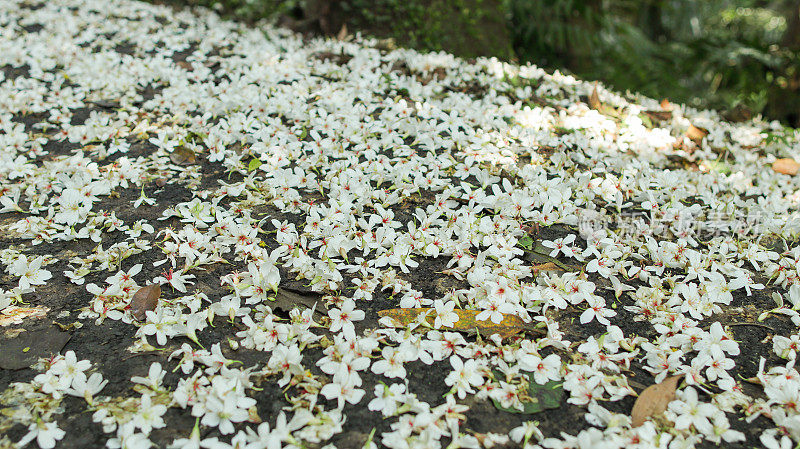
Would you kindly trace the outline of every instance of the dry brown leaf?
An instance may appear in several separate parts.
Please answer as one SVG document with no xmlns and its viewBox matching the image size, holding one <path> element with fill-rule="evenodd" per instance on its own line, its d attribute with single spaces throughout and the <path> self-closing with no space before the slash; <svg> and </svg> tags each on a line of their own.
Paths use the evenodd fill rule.
<svg viewBox="0 0 800 449">
<path fill-rule="evenodd" d="M 776 172 L 789 175 L 793 175 L 797 174 L 800 169 L 800 164 L 793 159 L 789 158 L 782 158 L 774 161 L 772 165 L 772 169 Z"/>
<path fill-rule="evenodd" d="M 172 153 L 170 153 L 170 159 L 174 164 L 179 165 L 190 165 L 196 163 L 196 156 L 193 150 L 187 148 L 183 146 L 179 146 L 174 149 Z"/>
<path fill-rule="evenodd" d="M 322 295 L 316 293 L 299 291 L 286 288 L 278 288 L 277 292 L 269 305 L 275 309 L 280 309 L 287 313 L 296 308 L 305 308 L 309 309 L 314 308 L 314 312 L 322 316 L 327 315 L 328 311 L 325 303 L 322 299 Z"/>
<path fill-rule="evenodd" d="M 708 131 L 704 128 L 694 126 L 694 125 L 690 124 L 686 132 L 686 136 L 700 146 L 701 141 L 708 135 Z"/>
<path fill-rule="evenodd" d="M 682 376 L 672 376 L 665 379 L 661 382 L 648 387 L 640 393 L 632 408 L 631 415 L 633 427 L 637 427 L 643 424 L 649 418 L 662 413 L 666 410 L 669 403 L 675 399 L 677 387 Z"/>
<path fill-rule="evenodd" d="M 161 292 L 161 287 L 157 284 L 153 284 L 140 288 L 133 296 L 130 305 L 130 309 L 133 317 L 137 320 L 144 320 L 146 316 L 146 311 L 152 311 L 156 308 Z"/>
<path fill-rule="evenodd" d="M 495 323 L 490 320 L 477 320 L 477 315 L 482 311 L 456 309 L 452 311 L 457 314 L 459 318 L 452 326 L 442 326 L 442 328 L 461 332 L 473 332 L 477 331 L 486 336 L 498 334 L 504 339 L 526 331 L 544 333 L 544 331 L 524 322 L 517 315 L 503 314 L 503 320 L 499 323 Z M 427 314 L 426 319 L 429 324 L 433 325 L 435 321 L 435 308 L 396 308 L 379 311 L 378 316 L 383 317 L 388 316 L 395 320 L 401 326 L 405 326 L 416 321 L 421 314 Z"/>
<path fill-rule="evenodd" d="M 643 111 L 643 113 L 653 121 L 669 121 L 672 117 L 672 111 L 651 111 Z"/>
<path fill-rule="evenodd" d="M 532 266 L 534 273 L 542 271 L 567 271 L 563 268 L 558 266 L 552 262 L 548 262 Z"/>
<path fill-rule="evenodd" d="M 591 109 L 598 110 L 602 109 L 602 104 L 599 97 L 597 90 L 597 82 L 595 82 L 593 89 L 589 97 L 588 103 Z"/>
<path fill-rule="evenodd" d="M 348 29 L 346 24 L 342 24 L 342 26 L 337 35 L 337 40 L 342 41 L 346 39 L 348 35 Z"/>
<path fill-rule="evenodd" d="M 8 306 L 0 312 L 0 326 L 8 326 L 14 324 L 22 324 L 23 320 L 27 318 L 44 318 L 49 309 L 45 307 L 29 307 Z"/>
</svg>

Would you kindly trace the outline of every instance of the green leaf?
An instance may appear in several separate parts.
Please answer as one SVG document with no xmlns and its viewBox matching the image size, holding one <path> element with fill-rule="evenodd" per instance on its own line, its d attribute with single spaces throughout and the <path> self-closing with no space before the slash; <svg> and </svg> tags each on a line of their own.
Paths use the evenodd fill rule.
<svg viewBox="0 0 800 449">
<path fill-rule="evenodd" d="M 526 248 L 527 250 L 523 258 L 528 261 L 533 263 L 540 264 L 551 262 L 557 266 L 567 271 L 571 271 L 571 268 L 566 265 L 555 258 L 550 256 L 549 254 L 552 250 L 542 245 L 541 242 L 538 241 L 531 245 L 531 248 Z"/>
<path fill-rule="evenodd" d="M 711 171 L 727 175 L 730 175 L 731 171 L 730 165 L 724 162 L 720 161 L 703 161 L 708 167 Z"/>
<path fill-rule="evenodd" d="M 521 371 L 529 377 L 528 390 L 528 395 L 531 401 L 522 401 L 523 406 L 523 410 L 512 408 L 503 407 L 497 400 L 491 399 L 498 410 L 516 414 L 532 414 L 540 412 L 544 410 L 559 408 L 561 404 L 561 400 L 563 393 L 563 383 L 558 381 L 551 381 L 543 385 L 536 383 L 533 379 L 533 373 Z M 504 376 L 498 371 L 494 371 L 495 375 L 500 378 Z"/>
<path fill-rule="evenodd" d="M 641 119 L 644 126 L 649 129 L 653 129 L 654 127 L 653 120 L 645 114 L 639 114 L 639 118 Z"/>
<path fill-rule="evenodd" d="M 529 235 L 525 235 L 525 236 L 518 240 L 518 244 L 523 248 L 527 250 L 532 250 L 534 242 L 534 241 Z"/>
<path fill-rule="evenodd" d="M 262 165 L 262 163 L 259 158 L 254 158 L 249 162 L 248 167 L 248 171 L 251 172 L 255 170 Z"/>
</svg>

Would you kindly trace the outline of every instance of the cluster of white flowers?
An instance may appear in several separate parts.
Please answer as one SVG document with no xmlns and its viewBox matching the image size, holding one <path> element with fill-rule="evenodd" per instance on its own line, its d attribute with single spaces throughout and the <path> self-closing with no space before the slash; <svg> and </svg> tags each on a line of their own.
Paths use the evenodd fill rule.
<svg viewBox="0 0 800 449">
<path fill-rule="evenodd" d="M 132 377 L 134 396 L 98 397 L 107 380 L 71 351 L 46 363 L 42 374 L 10 386 L 0 402 L 17 401 L 9 419 L 30 429 L 19 442 L 0 438 L 0 446 L 20 447 L 35 439 L 44 449 L 67 437 L 50 408 L 79 398 L 106 435 L 108 448 L 266 448 L 334 445 L 331 438 L 364 424 L 347 416 L 356 408 L 373 412 L 381 423 L 359 444 L 395 448 L 487 447 L 513 443 L 530 448 L 589 447 L 692 447 L 701 443 L 759 442 L 773 448 L 800 444 L 800 377 L 795 368 L 800 342 L 800 189 L 794 178 L 773 172 L 769 164 L 781 157 L 800 158 L 800 135 L 770 122 L 727 123 L 713 113 L 614 92 L 570 76 L 480 57 L 472 64 L 447 54 L 384 49 L 374 38 L 306 39 L 270 26 L 247 29 L 202 11 L 188 13 L 127 0 L 12 0 L 0 4 L 0 261 L 1 308 L 37 302 L 60 285 L 78 286 L 88 297 L 77 317 L 89 326 L 134 326 L 133 352 L 167 350 L 145 377 Z M 530 387 L 556 384 L 567 393 L 560 406 L 583 414 L 585 422 L 567 432 L 544 415 L 525 421 L 514 414 L 497 433 L 476 432 L 467 416 L 473 400 L 491 401 L 506 409 L 524 410 Z M 681 375 L 680 389 L 664 414 L 636 428 L 621 405 L 648 384 Z M 490 329 L 516 319 L 526 328 L 512 336 L 463 334 L 455 328 L 466 312 Z M 273 416 L 258 416 L 263 382 L 277 384 L 282 410 Z M 155 430 L 171 426 L 169 410 L 190 416 L 195 425 L 170 442 Z M 288 285 L 300 285 L 316 304 L 291 307 L 276 299 Z M 138 290 L 156 283 L 163 292 L 149 308 L 132 302 Z M 426 308 L 408 323 L 375 314 L 389 308 Z M 774 423 L 758 435 L 737 424 L 762 416 Z M 595 111 L 581 100 L 595 91 L 605 107 Z M 763 387 L 763 397 L 745 394 L 741 379 Z M 55 314 L 68 305 L 63 298 L 46 298 Z M 425 402 L 424 387 L 445 395 Z"/>
<path fill-rule="evenodd" d="M 45 372 L 36 376 L 30 384 L 33 390 L 29 390 L 25 384 L 12 385 L 12 394 L 26 398 L 22 401 L 29 409 L 21 416 L 11 416 L 12 420 L 23 421 L 30 421 L 27 434 L 16 444 L 21 448 L 35 439 L 40 448 L 47 449 L 55 447 L 57 442 L 64 438 L 66 431 L 60 428 L 53 415 L 53 409 L 59 409 L 60 399 L 65 395 L 75 396 L 84 399 L 90 407 L 93 403 L 93 397 L 99 393 L 108 382 L 100 373 L 96 372 L 87 375 L 86 371 L 91 368 L 91 362 L 87 360 L 78 360 L 73 351 L 68 351 L 63 355 L 47 360 L 48 367 Z M 34 390 L 55 400 L 50 405 L 50 410 L 42 410 L 43 399 L 35 395 Z M 38 402 L 38 406 L 30 405 Z"/>
</svg>

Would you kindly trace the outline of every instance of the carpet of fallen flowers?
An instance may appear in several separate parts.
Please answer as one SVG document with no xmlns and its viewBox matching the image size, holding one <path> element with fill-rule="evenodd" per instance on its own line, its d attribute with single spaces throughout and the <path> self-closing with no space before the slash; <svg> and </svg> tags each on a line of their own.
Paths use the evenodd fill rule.
<svg viewBox="0 0 800 449">
<path fill-rule="evenodd" d="M 125 0 L 2 0 L 0 4 L 0 448 L 391 448 L 586 448 L 797 447 L 800 442 L 800 376 L 795 366 L 800 340 L 800 183 L 780 167 L 800 157 L 797 133 L 766 122 L 729 123 L 712 112 L 608 90 L 603 85 L 486 58 L 467 61 L 442 53 L 423 54 L 369 38 L 311 39 L 265 25 L 248 29 L 205 11 L 183 11 Z"/>
</svg>

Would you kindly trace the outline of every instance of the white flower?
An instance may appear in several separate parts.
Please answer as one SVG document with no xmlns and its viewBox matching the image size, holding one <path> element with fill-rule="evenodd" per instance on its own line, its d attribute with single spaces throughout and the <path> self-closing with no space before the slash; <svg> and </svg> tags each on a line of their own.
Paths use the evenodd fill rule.
<svg viewBox="0 0 800 449">
<path fill-rule="evenodd" d="M 279 449 L 283 447 L 282 443 L 287 440 L 291 431 L 287 423 L 286 415 L 282 410 L 279 414 L 274 428 L 270 430 L 270 425 L 266 422 L 259 424 L 254 434 L 250 428 L 246 429 L 248 433 L 247 437 L 251 442 L 246 445 L 243 449 Z"/>
<path fill-rule="evenodd" d="M 131 377 L 131 382 L 144 385 L 153 390 L 157 391 L 161 389 L 161 384 L 166 373 L 159 362 L 152 362 L 149 368 L 147 377 L 135 376 Z"/>
<path fill-rule="evenodd" d="M 224 435 L 230 434 L 234 432 L 234 428 L 233 423 L 246 421 L 249 417 L 247 409 L 253 406 L 256 402 L 254 399 L 239 395 L 235 392 L 231 392 L 222 398 L 215 396 L 208 397 L 205 402 L 205 407 L 200 409 L 204 413 L 201 419 L 201 424 L 214 427 L 218 427 L 220 432 Z"/>
<path fill-rule="evenodd" d="M 568 257 L 572 257 L 576 254 L 574 250 L 571 245 L 575 240 L 576 236 L 573 234 L 568 235 L 568 236 L 554 240 L 555 241 L 544 240 L 541 242 L 542 246 L 553 249 L 549 254 L 550 257 L 558 257 L 558 254 L 561 253 Z"/>
<path fill-rule="evenodd" d="M 451 300 L 446 302 L 436 299 L 434 302 L 435 313 L 434 328 L 439 330 L 442 326 L 450 328 L 458 321 L 459 317 L 453 310 L 455 309 L 455 302 Z"/>
<path fill-rule="evenodd" d="M 516 443 L 526 445 L 531 438 L 535 438 L 535 441 L 541 441 L 544 437 L 543 433 L 538 427 L 538 423 L 533 421 L 526 421 L 519 426 L 509 431 L 509 438 Z"/>
<path fill-rule="evenodd" d="M 365 316 L 365 312 L 357 309 L 354 301 L 348 298 L 344 300 L 340 309 L 333 308 L 328 311 L 328 315 L 331 319 L 330 331 L 335 332 L 342 331 L 348 340 L 353 340 L 356 336 L 353 321 L 358 321 L 363 320 Z"/>
<path fill-rule="evenodd" d="M 166 413 L 167 407 L 161 404 L 153 404 L 150 395 L 143 395 L 138 408 L 132 419 L 132 423 L 137 427 L 141 429 L 144 434 L 149 434 L 153 428 L 161 428 L 166 425 L 162 417 Z"/>
<path fill-rule="evenodd" d="M 136 427 L 131 420 L 123 424 L 118 427 L 116 437 L 108 440 L 106 446 L 110 449 L 148 449 L 153 446 L 153 443 L 149 440 L 145 434 L 136 432 Z"/>
<path fill-rule="evenodd" d="M 533 380 L 538 384 L 543 385 L 552 380 L 560 380 L 560 370 L 562 365 L 560 357 L 555 354 L 551 354 L 543 359 L 537 355 L 531 354 L 525 354 L 519 361 L 519 365 L 522 370 L 533 372 Z"/>
<path fill-rule="evenodd" d="M 353 383 L 348 380 L 342 383 L 336 382 L 328 383 L 319 392 L 329 400 L 337 399 L 337 406 L 339 409 L 343 408 L 345 402 L 352 404 L 356 404 L 360 402 L 364 395 L 365 391 L 356 387 Z"/>
<path fill-rule="evenodd" d="M 100 373 L 93 373 L 87 378 L 86 374 L 82 372 L 78 372 L 72 380 L 72 386 L 66 393 L 74 396 L 83 397 L 91 405 L 93 396 L 100 392 L 108 382 L 106 379 L 105 381 Z"/>
<path fill-rule="evenodd" d="M 689 386 L 679 393 L 679 399 L 671 402 L 667 409 L 676 415 L 674 420 L 676 429 L 688 429 L 691 425 L 703 434 L 713 434 L 713 427 L 710 420 L 719 410 L 712 404 L 699 402 L 697 392 L 693 387 Z"/>
<path fill-rule="evenodd" d="M 193 284 L 188 280 L 196 277 L 192 274 L 187 274 L 182 271 L 175 272 L 171 269 L 168 271 L 163 273 L 163 276 L 156 277 L 152 282 L 159 284 L 168 283 L 176 290 L 183 293 L 187 292 L 186 284 Z"/>
<path fill-rule="evenodd" d="M 91 362 L 88 360 L 84 360 L 78 361 L 75 352 L 71 350 L 65 353 L 64 356 L 54 362 L 49 371 L 56 375 L 65 376 L 71 380 L 77 373 L 81 373 L 87 370 L 91 367 Z"/>
<path fill-rule="evenodd" d="M 387 387 L 384 383 L 380 383 L 375 386 L 374 393 L 376 397 L 369 402 L 368 409 L 374 411 L 380 411 L 384 417 L 388 417 L 394 415 L 398 408 L 398 405 L 404 400 L 406 387 L 402 384 L 393 384 Z"/>
<path fill-rule="evenodd" d="M 145 313 L 146 319 L 146 324 L 138 329 L 137 334 L 148 335 L 156 335 L 156 339 L 159 345 L 165 345 L 167 341 L 167 336 L 171 323 L 169 318 L 165 314 L 163 308 L 159 307 L 156 312 L 147 310 Z"/>
<path fill-rule="evenodd" d="M 18 447 L 23 447 L 35 438 L 38 444 L 41 449 L 50 449 L 55 447 L 57 441 L 60 441 L 65 436 L 66 432 L 58 427 L 56 422 L 44 422 L 39 418 L 37 422 L 30 424 L 28 428 L 28 433 L 17 443 Z"/>
<path fill-rule="evenodd" d="M 600 324 L 609 325 L 610 321 L 606 318 L 616 316 L 616 312 L 605 307 L 605 300 L 599 296 L 589 295 L 587 299 L 589 306 L 580 316 L 580 321 L 582 325 L 590 322 L 595 318 Z"/>
<path fill-rule="evenodd" d="M 23 290 L 28 290 L 33 286 L 45 284 L 52 276 L 51 272 L 41 267 L 44 261 L 44 256 L 39 256 L 28 262 L 26 255 L 21 255 L 9 266 L 9 272 L 13 275 L 20 276 L 19 283 L 19 288 Z"/>
<path fill-rule="evenodd" d="M 72 377 L 60 376 L 48 370 L 47 372 L 35 376 L 33 380 L 35 383 L 39 384 L 42 391 L 47 394 L 51 394 L 56 399 L 61 398 L 63 393 L 70 387 L 72 381 Z"/>
<path fill-rule="evenodd" d="M 375 362 L 372 365 L 371 371 L 376 374 L 385 376 L 391 378 L 402 378 L 406 376 L 406 371 L 403 364 L 406 361 L 405 354 L 395 347 L 388 346 L 383 348 L 382 353 L 382 359 Z"/>
<path fill-rule="evenodd" d="M 481 386 L 484 382 L 484 377 L 480 374 L 478 364 L 474 359 L 468 359 L 465 363 L 458 356 L 454 355 L 450 357 L 450 363 L 453 369 L 445 379 L 445 384 L 453 387 L 458 396 L 462 399 L 466 397 L 466 393 L 475 393 L 471 386 Z"/>
<path fill-rule="evenodd" d="M 773 350 L 781 358 L 792 360 L 796 359 L 797 354 L 800 349 L 800 334 L 794 334 L 789 337 L 785 337 L 780 335 L 773 336 Z"/>
<path fill-rule="evenodd" d="M 505 287 L 492 285 L 492 291 L 489 296 L 479 304 L 484 310 L 477 314 L 475 319 L 479 321 L 489 320 L 496 324 L 502 322 L 504 318 L 503 313 L 514 313 L 514 308 L 512 304 L 506 302 L 500 295 L 505 295 Z"/>
</svg>

